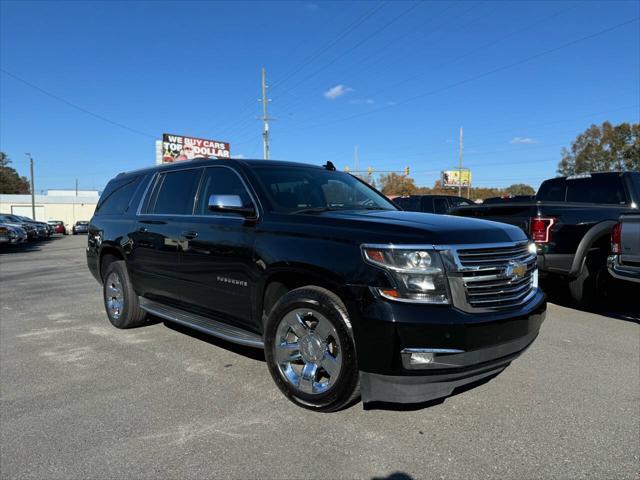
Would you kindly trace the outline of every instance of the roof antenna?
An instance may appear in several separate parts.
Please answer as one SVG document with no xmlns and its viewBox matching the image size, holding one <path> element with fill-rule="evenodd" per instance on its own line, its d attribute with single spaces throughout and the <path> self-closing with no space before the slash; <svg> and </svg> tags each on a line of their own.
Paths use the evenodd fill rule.
<svg viewBox="0 0 640 480">
<path fill-rule="evenodd" d="M 331 161 L 327 161 L 325 165 L 324 164 L 324 168 L 330 171 L 334 171 L 337 169 Z"/>
</svg>

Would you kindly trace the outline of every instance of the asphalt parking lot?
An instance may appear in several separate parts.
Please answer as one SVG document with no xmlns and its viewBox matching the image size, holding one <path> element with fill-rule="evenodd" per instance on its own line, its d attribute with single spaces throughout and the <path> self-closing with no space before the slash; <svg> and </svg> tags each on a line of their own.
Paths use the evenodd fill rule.
<svg viewBox="0 0 640 480">
<path fill-rule="evenodd" d="M 359 405 L 335 414 L 316 414 L 290 404 L 274 386 L 261 354 L 160 322 L 125 332 L 111 327 L 103 310 L 100 288 L 86 268 L 84 253 L 86 236 L 56 238 L 33 248 L 0 253 L 0 397 L 1 405 L 0 470 L 2 478 L 387 478 L 638 478 L 640 471 L 640 328 L 636 312 L 593 314 L 550 303 L 547 320 L 535 344 L 497 378 L 433 405 L 401 409 L 380 406 L 366 410 Z"/>
</svg>

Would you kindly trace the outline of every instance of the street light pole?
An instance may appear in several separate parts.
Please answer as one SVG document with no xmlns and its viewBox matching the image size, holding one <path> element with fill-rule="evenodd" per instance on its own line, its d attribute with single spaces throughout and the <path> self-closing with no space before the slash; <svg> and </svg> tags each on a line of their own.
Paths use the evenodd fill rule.
<svg viewBox="0 0 640 480">
<path fill-rule="evenodd" d="M 35 208 L 35 197 L 34 176 L 34 172 L 33 159 L 30 153 L 24 153 L 29 157 L 30 163 L 30 174 L 31 192 L 32 214 L 32 218 L 35 222 L 36 219 Z"/>
</svg>

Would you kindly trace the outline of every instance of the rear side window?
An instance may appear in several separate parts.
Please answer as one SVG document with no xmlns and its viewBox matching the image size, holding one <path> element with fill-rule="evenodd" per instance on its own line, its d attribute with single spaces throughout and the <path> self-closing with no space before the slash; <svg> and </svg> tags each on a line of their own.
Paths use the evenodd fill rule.
<svg viewBox="0 0 640 480">
<path fill-rule="evenodd" d="M 427 213 L 434 213 L 433 198 L 431 197 L 423 197 L 421 202 L 421 206 L 420 211 Z"/>
<path fill-rule="evenodd" d="M 417 211 L 417 212 L 421 211 L 421 197 L 404 197 L 403 198 L 399 198 L 395 200 L 399 206 L 400 205 L 403 210 L 408 211 Z"/>
<path fill-rule="evenodd" d="M 438 214 L 442 214 L 446 213 L 449 207 L 448 208 L 448 203 L 446 199 L 442 198 L 435 198 L 433 199 L 434 205 L 434 213 Z"/>
<path fill-rule="evenodd" d="M 194 201 L 200 178 L 203 169 L 188 169 L 178 171 L 168 172 L 160 174 L 157 180 L 147 207 L 147 213 L 154 214 L 162 214 L 191 215 L 193 211 Z"/>
<path fill-rule="evenodd" d="M 626 197 L 622 177 L 618 175 L 595 175 L 591 177 L 567 180 L 566 182 L 567 188 L 567 202 L 591 203 L 608 204 L 626 204 Z"/>
<path fill-rule="evenodd" d="M 449 197 L 449 201 L 450 201 L 452 206 L 465 206 L 472 205 L 472 203 L 466 199 L 465 199 L 461 197 Z"/>
<path fill-rule="evenodd" d="M 536 199 L 542 201 L 565 201 L 566 187 L 567 180 L 563 178 L 547 180 L 542 183 L 536 196 Z"/>
<path fill-rule="evenodd" d="M 206 169 L 202 183 L 201 192 L 197 201 L 196 214 L 201 215 L 207 215 L 211 214 L 220 215 L 229 215 L 233 216 L 236 214 L 226 214 L 219 212 L 211 212 L 208 208 L 208 200 L 211 195 L 236 195 L 240 196 L 244 207 L 251 207 L 252 203 L 251 199 L 243 183 L 236 173 L 228 168 L 222 167 L 214 167 Z"/>
<path fill-rule="evenodd" d="M 96 213 L 107 215 L 123 214 L 128 210 L 132 197 L 138 187 L 141 177 L 134 177 L 121 180 L 114 180 L 109 182 L 102 195 L 96 208 Z"/>
</svg>

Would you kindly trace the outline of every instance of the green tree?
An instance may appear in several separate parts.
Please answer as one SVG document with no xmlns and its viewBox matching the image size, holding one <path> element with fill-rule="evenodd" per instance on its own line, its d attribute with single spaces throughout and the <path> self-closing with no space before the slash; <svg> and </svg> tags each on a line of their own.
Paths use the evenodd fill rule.
<svg viewBox="0 0 640 480">
<path fill-rule="evenodd" d="M 0 194 L 30 194 L 30 188 L 27 178 L 20 176 L 15 169 L 9 166 L 11 162 L 6 153 L 0 151 Z"/>
<path fill-rule="evenodd" d="M 400 195 L 409 195 L 413 194 L 418 190 L 413 179 L 407 176 L 397 174 L 392 172 L 388 174 L 380 176 L 378 186 L 380 191 L 387 196 Z"/>
<path fill-rule="evenodd" d="M 634 124 L 624 123 L 614 126 L 609 122 L 604 122 L 601 126 L 592 125 L 572 142 L 570 149 L 563 148 L 561 152 L 562 157 L 558 165 L 558 174 L 563 175 L 570 175 L 589 172 L 624 171 L 640 171 L 640 124 Z"/>
<path fill-rule="evenodd" d="M 513 195 L 535 195 L 535 189 L 529 185 L 525 184 L 513 184 L 505 189 L 506 193 Z"/>
</svg>

